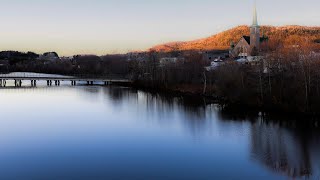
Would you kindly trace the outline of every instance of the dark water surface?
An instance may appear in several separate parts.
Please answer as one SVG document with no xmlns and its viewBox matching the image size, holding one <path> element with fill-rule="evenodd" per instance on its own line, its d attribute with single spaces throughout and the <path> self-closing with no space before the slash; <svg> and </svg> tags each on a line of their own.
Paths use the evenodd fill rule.
<svg viewBox="0 0 320 180">
<path fill-rule="evenodd" d="M 42 86 L 35 88 L 0 88 L 1 117 L 0 124 L 0 179 L 87 179 L 91 180 L 100 179 L 185 179 L 293 179 L 320 179 L 320 133 L 317 122 L 313 122 L 306 125 L 297 122 L 287 121 L 280 122 L 275 119 L 268 120 L 259 116 L 242 116 L 221 112 L 217 105 L 206 105 L 203 99 L 177 98 L 169 97 L 121 87 L 88 87 L 84 86 L 72 87 L 65 86 L 49 88 Z"/>
</svg>

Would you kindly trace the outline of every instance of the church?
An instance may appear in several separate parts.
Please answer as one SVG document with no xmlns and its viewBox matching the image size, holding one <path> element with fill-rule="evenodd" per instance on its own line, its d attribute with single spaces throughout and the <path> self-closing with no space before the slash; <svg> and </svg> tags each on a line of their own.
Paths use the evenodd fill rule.
<svg viewBox="0 0 320 180">
<path fill-rule="evenodd" d="M 263 36 L 264 37 L 260 37 L 260 27 L 258 23 L 257 12 L 256 7 L 255 5 L 254 10 L 253 23 L 250 28 L 250 36 L 244 36 L 239 40 L 237 44 L 231 43 L 231 46 L 229 54 L 230 54 L 230 57 L 236 58 L 240 57 L 241 58 L 246 58 L 249 56 L 256 56 L 260 49 L 260 47 L 261 43 L 267 40 L 267 38 Z"/>
</svg>

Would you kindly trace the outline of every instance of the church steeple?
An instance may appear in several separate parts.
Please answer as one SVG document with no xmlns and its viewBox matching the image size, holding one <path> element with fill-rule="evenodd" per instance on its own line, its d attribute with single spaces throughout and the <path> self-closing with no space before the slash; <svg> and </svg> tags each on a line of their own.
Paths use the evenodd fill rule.
<svg viewBox="0 0 320 180">
<path fill-rule="evenodd" d="M 252 26 L 258 26 L 257 10 L 256 6 L 256 2 L 255 1 L 253 12 L 253 22 Z"/>
<path fill-rule="evenodd" d="M 255 1 L 253 12 L 253 23 L 251 27 L 250 28 L 250 44 L 251 50 L 259 50 L 260 46 L 260 26 L 259 28 L 257 13 L 256 3 Z"/>
</svg>

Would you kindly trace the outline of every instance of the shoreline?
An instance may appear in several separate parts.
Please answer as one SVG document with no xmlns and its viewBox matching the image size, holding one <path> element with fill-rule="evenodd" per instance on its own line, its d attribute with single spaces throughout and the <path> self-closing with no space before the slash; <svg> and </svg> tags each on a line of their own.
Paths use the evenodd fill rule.
<svg viewBox="0 0 320 180">
<path fill-rule="evenodd" d="M 261 114 L 277 115 L 284 116 L 288 118 L 300 119 L 304 118 L 309 119 L 315 119 L 320 120 L 320 112 L 300 112 L 293 110 L 286 110 L 278 108 L 272 108 L 265 106 L 257 106 L 245 104 L 238 103 L 234 103 L 232 104 L 227 102 L 216 96 L 205 95 L 201 93 L 193 93 L 189 91 L 188 92 L 184 91 L 176 90 L 165 88 L 154 88 L 150 87 L 142 86 L 136 83 L 134 83 L 130 86 L 126 87 L 131 87 L 136 89 L 139 90 L 147 91 L 153 93 L 158 93 L 169 96 L 176 97 L 196 98 L 200 99 L 200 98 L 205 100 L 206 104 L 216 104 L 220 106 L 223 111 L 226 111 L 234 113 L 247 113 L 252 114 L 252 113 L 256 114 L 263 113 Z M 120 84 L 116 84 L 120 86 L 122 85 Z"/>
</svg>

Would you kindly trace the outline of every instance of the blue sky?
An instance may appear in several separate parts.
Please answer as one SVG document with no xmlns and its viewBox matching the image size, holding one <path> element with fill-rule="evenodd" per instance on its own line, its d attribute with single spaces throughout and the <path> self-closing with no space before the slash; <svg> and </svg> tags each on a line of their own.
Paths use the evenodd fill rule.
<svg viewBox="0 0 320 180">
<path fill-rule="evenodd" d="M 1 24 L 0 43 L 0 50 L 7 50 L 34 51 L 40 53 L 47 51 L 56 51 L 61 55 L 84 54 L 101 54 L 123 52 L 134 50 L 142 50 L 157 44 L 172 41 L 191 40 L 208 36 L 235 26 L 245 24 L 249 25 L 252 21 L 252 12 L 254 0 L 163 0 L 159 1 L 151 0 L 52 0 L 1 0 L 0 20 Z M 302 1 L 292 0 L 256 0 L 260 25 L 297 25 L 320 26 L 320 0 L 306 0 Z"/>
</svg>

